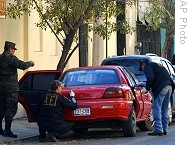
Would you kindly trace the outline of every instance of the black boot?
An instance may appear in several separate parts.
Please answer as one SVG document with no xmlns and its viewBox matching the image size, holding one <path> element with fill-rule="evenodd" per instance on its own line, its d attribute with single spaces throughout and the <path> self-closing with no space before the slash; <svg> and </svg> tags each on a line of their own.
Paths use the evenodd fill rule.
<svg viewBox="0 0 190 145">
<path fill-rule="evenodd" d="M 5 121 L 5 129 L 3 133 L 2 132 L 2 136 L 6 137 L 10 137 L 17 138 L 17 135 L 13 134 L 11 130 L 11 125 L 12 121 Z"/>
<path fill-rule="evenodd" d="M 46 142 L 46 130 L 39 126 L 39 131 L 40 135 L 37 137 L 39 138 L 39 142 Z"/>
<path fill-rule="evenodd" d="M 3 131 L 2 122 L 3 124 L 3 116 L 2 118 L 3 115 L 1 113 L 0 122 L 0 135 L 2 135 Z"/>
<path fill-rule="evenodd" d="M 2 125 L 2 120 L 0 123 L 0 136 L 3 132 Z"/>
<path fill-rule="evenodd" d="M 2 135 L 3 131 L 3 129 L 0 129 L 0 135 Z"/>
<path fill-rule="evenodd" d="M 3 132 L 3 129 L 1 127 L 0 132 L 0 136 Z"/>
</svg>

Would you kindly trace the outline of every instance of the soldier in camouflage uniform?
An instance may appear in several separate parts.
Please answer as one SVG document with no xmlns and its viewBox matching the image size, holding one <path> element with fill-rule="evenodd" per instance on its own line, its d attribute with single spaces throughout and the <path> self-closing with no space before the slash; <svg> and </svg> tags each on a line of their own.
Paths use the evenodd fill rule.
<svg viewBox="0 0 190 145">
<path fill-rule="evenodd" d="M 18 93 L 19 89 L 18 82 L 18 78 L 17 69 L 21 69 L 24 70 L 29 68 L 30 67 L 34 66 L 34 62 L 32 61 L 25 62 L 18 59 L 14 54 L 15 50 L 17 50 L 15 47 L 16 44 L 12 42 L 6 41 L 4 47 L 4 51 L 1 55 L 0 53 L 0 134 L 1 134 L 5 137 L 10 137 L 17 138 L 17 135 L 13 134 L 11 130 L 11 126 L 13 119 L 14 116 L 16 115 L 18 107 Z M 2 121 L 4 117 L 5 123 L 5 130 L 2 129 Z"/>
</svg>

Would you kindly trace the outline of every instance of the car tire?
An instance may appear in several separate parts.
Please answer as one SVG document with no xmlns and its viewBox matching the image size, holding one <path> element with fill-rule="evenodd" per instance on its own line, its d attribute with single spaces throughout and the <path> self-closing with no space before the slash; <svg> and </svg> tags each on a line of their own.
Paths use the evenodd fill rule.
<svg viewBox="0 0 190 145">
<path fill-rule="evenodd" d="M 88 129 L 89 128 L 77 128 L 73 129 L 73 132 L 77 134 L 83 134 L 87 133 Z"/>
<path fill-rule="evenodd" d="M 135 127 L 137 127 L 136 122 L 136 115 L 134 107 L 132 107 L 132 109 L 130 113 L 127 121 L 122 121 L 122 131 L 125 137 L 135 137 L 136 136 L 136 132 L 137 128 Z"/>
<path fill-rule="evenodd" d="M 139 129 L 142 131 L 153 131 L 154 129 L 154 118 L 152 112 L 153 111 L 151 111 L 148 116 L 148 117 L 146 121 L 139 122 L 138 125 Z"/>
</svg>

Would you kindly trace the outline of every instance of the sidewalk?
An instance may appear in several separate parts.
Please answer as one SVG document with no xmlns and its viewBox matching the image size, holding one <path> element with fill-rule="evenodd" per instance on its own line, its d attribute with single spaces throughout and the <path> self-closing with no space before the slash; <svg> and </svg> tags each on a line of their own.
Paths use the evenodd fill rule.
<svg viewBox="0 0 190 145">
<path fill-rule="evenodd" d="M 28 118 L 21 118 L 17 119 L 14 119 L 12 123 L 12 132 L 17 135 L 17 138 L 3 137 L 4 136 L 0 135 L 0 144 L 6 143 L 10 143 L 10 142 L 26 138 L 37 136 L 39 134 L 38 132 L 38 128 L 37 123 L 29 123 L 27 119 Z M 3 130 L 4 128 L 4 121 L 3 123 Z"/>
</svg>

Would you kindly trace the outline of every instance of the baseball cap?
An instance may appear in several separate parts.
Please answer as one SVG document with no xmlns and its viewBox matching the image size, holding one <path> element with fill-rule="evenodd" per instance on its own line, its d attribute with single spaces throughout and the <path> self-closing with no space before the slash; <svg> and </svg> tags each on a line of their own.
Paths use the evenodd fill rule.
<svg viewBox="0 0 190 145">
<path fill-rule="evenodd" d="M 61 87 L 61 85 L 60 81 L 56 80 L 54 80 L 51 84 L 51 90 L 56 90 L 60 85 Z"/>
<path fill-rule="evenodd" d="M 147 63 L 149 61 L 144 59 L 140 61 L 139 65 L 139 69 L 137 70 L 142 71 L 142 67 L 141 69 L 142 64 Z"/>
</svg>

